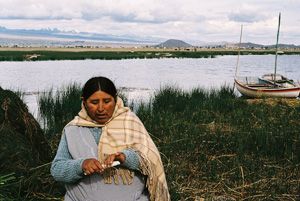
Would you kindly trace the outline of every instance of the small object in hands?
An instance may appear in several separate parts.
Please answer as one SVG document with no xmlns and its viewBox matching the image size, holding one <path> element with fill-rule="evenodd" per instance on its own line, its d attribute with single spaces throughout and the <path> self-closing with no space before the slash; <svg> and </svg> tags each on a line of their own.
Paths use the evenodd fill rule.
<svg viewBox="0 0 300 201">
<path fill-rule="evenodd" d="M 119 161 L 115 161 L 111 164 L 111 167 L 113 167 L 121 164 L 120 163 Z M 102 165 L 104 168 L 105 170 L 107 168 L 103 163 Z M 85 173 L 84 171 L 84 175 L 87 175 L 86 171 Z"/>
</svg>

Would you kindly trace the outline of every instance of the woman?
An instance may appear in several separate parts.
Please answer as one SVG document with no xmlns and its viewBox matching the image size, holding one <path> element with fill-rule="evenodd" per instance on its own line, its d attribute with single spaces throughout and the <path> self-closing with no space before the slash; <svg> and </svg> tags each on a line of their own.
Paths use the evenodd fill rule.
<svg viewBox="0 0 300 201">
<path fill-rule="evenodd" d="M 158 200 L 165 201 L 170 200 L 168 189 L 161 159 L 158 150 L 141 122 L 129 108 L 123 106 L 123 102 L 118 96 L 115 86 L 110 80 L 104 77 L 93 77 L 85 84 L 82 94 L 82 109 L 78 114 L 64 129 L 57 153 L 51 167 L 51 173 L 55 180 L 64 182 L 66 187 L 65 200 L 76 200 L 130 201 Z M 114 161 L 118 161 L 121 165 L 112 167 Z"/>
</svg>

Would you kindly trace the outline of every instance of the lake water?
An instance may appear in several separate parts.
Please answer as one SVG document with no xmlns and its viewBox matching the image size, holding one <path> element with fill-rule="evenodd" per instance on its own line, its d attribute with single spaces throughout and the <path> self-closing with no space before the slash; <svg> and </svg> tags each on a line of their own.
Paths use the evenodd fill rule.
<svg viewBox="0 0 300 201">
<path fill-rule="evenodd" d="M 218 56 L 214 58 L 188 59 L 171 59 L 167 58 L 159 59 L 139 59 L 109 60 L 49 61 L 27 62 L 0 62 L 0 86 L 5 89 L 21 90 L 27 92 L 25 99 L 32 113 L 36 114 L 36 101 L 38 92 L 47 91 L 52 87 L 56 89 L 73 82 L 84 84 L 90 78 L 94 76 L 105 76 L 114 81 L 117 87 L 126 87 L 128 90 L 128 95 L 130 99 L 147 99 L 152 92 L 162 86 L 171 84 L 187 90 L 197 87 L 203 87 L 207 88 L 216 87 L 226 83 L 232 85 L 237 62 L 237 56 Z M 238 75 L 260 76 L 266 73 L 274 73 L 275 55 L 243 55 L 239 57 Z M 277 72 L 285 76 L 295 80 L 300 79 L 300 55 L 278 55 Z"/>
</svg>

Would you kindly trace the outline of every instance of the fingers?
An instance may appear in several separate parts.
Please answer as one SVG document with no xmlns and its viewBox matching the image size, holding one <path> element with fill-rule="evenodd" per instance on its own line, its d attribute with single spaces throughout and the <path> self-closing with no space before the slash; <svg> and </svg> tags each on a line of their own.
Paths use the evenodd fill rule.
<svg viewBox="0 0 300 201">
<path fill-rule="evenodd" d="M 104 163 L 105 167 L 109 167 L 107 168 L 111 167 L 111 165 L 115 159 L 116 158 L 116 154 L 112 154 L 110 155 L 106 158 Z"/>
<path fill-rule="evenodd" d="M 104 168 L 98 160 L 95 164 L 97 167 L 101 172 L 104 171 Z"/>
<path fill-rule="evenodd" d="M 82 169 L 85 175 L 89 175 L 99 173 L 104 171 L 104 168 L 106 168 L 110 168 L 112 165 L 114 161 L 119 161 L 120 163 L 124 163 L 126 158 L 124 154 L 119 152 L 117 152 L 117 153 L 109 155 L 105 160 L 104 163 L 104 167 L 103 167 L 99 161 L 95 159 L 85 159 L 82 165 Z"/>
<path fill-rule="evenodd" d="M 116 157 L 116 158 L 121 164 L 125 162 L 126 158 L 125 154 L 123 153 L 118 152 L 117 154 L 118 154 Z"/>
<path fill-rule="evenodd" d="M 110 155 L 106 158 L 104 163 L 105 167 L 111 167 L 111 165 L 112 165 L 114 161 L 119 161 L 121 164 L 125 162 L 126 158 L 124 154 L 119 152 Z"/>
<path fill-rule="evenodd" d="M 87 175 L 89 175 L 102 172 L 103 170 L 104 172 L 104 169 L 98 160 L 94 159 L 88 159 L 84 160 L 84 161 L 82 165 L 82 168 L 83 172 Z"/>
</svg>

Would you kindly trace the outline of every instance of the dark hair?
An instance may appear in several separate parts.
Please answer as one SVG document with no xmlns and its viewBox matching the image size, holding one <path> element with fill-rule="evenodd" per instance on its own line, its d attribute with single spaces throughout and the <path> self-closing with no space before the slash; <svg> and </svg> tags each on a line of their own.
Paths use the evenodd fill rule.
<svg viewBox="0 0 300 201">
<path fill-rule="evenodd" d="M 94 77 L 90 79 L 85 83 L 82 93 L 82 97 L 83 97 L 85 101 L 94 93 L 99 90 L 104 92 L 112 96 L 115 100 L 116 102 L 117 95 L 117 91 L 115 86 L 113 82 L 109 79 L 105 77 Z"/>
</svg>

